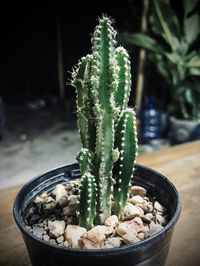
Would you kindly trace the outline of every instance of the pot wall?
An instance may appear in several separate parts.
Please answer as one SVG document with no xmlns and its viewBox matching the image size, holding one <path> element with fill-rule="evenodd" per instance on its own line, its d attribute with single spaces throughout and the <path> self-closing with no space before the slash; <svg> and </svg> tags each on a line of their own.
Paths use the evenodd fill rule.
<svg viewBox="0 0 200 266">
<path fill-rule="evenodd" d="M 132 245 L 127 245 L 119 248 L 96 250 L 84 250 L 60 247 L 57 247 L 38 239 L 26 230 L 22 218 L 24 212 L 30 202 L 34 200 L 35 196 L 45 191 L 51 190 L 57 183 L 65 183 L 72 179 L 80 177 L 80 173 L 78 168 L 78 164 L 74 164 L 55 169 L 40 176 L 34 179 L 25 185 L 18 194 L 13 209 L 15 221 L 20 229 L 25 242 L 33 265 L 36 266 L 63 266 L 78 265 L 97 266 L 101 265 L 130 266 L 136 265 L 141 266 L 146 265 L 151 266 L 160 265 L 164 265 L 166 260 L 175 223 L 177 222 L 180 212 L 180 205 L 178 193 L 175 188 L 165 177 L 150 169 L 138 165 L 135 172 L 134 184 L 141 185 L 146 188 L 152 194 L 169 210 L 170 221 L 169 222 L 162 231 L 150 238 Z"/>
<path fill-rule="evenodd" d="M 170 117 L 170 131 L 169 135 L 171 143 L 174 144 L 178 144 L 183 143 L 188 141 L 200 139 L 200 121 L 196 121 L 188 120 L 178 119 L 174 117 Z"/>
</svg>

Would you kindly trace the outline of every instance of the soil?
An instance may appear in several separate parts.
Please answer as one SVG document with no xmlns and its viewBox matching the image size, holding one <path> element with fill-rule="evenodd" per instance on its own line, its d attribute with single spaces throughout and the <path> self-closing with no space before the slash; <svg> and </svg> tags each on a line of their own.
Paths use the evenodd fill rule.
<svg viewBox="0 0 200 266">
<path fill-rule="evenodd" d="M 167 210 L 143 188 L 138 186 L 132 186 L 128 203 L 123 210 L 120 216 L 118 217 L 114 214 L 107 218 L 104 225 L 96 225 L 91 229 L 87 231 L 85 228 L 78 226 L 77 212 L 77 196 L 79 193 L 80 180 L 75 180 L 63 185 L 58 185 L 50 192 L 44 192 L 40 195 L 36 197 L 34 201 L 28 208 L 23 219 L 26 225 L 27 230 L 40 239 L 58 246 L 88 249 L 109 248 L 119 247 L 123 245 L 136 243 L 150 237 L 161 230 L 167 224 L 168 220 Z"/>
</svg>

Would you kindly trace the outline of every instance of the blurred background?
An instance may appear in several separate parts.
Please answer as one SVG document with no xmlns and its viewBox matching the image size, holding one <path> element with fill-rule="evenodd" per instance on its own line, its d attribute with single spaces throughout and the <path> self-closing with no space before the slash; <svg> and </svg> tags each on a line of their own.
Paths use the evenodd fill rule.
<svg viewBox="0 0 200 266">
<path fill-rule="evenodd" d="M 70 0 L 63 4 L 49 4 L 43 7 L 35 4 L 1 7 L 0 26 L 1 35 L 0 50 L 1 57 L 0 74 L 0 188 L 23 183 L 38 174 L 54 167 L 75 161 L 75 157 L 80 148 L 80 143 L 76 125 L 75 91 L 69 84 L 72 67 L 76 64 L 81 57 L 90 52 L 91 47 L 90 40 L 91 34 L 97 23 L 97 18 L 104 14 L 112 17 L 115 22 L 115 27 L 118 31 L 118 42 L 128 50 L 131 58 L 132 70 L 132 88 L 129 105 L 136 108 L 140 153 L 149 152 L 190 141 L 200 139 L 200 0 L 183 0 L 179 1 L 159 0 L 155 1 L 145 0 L 93 1 L 89 0 Z"/>
</svg>

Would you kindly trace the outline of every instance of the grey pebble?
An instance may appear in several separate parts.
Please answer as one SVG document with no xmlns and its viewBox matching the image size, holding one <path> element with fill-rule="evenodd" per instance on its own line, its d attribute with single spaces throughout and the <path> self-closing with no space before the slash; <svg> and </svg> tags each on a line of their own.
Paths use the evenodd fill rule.
<svg viewBox="0 0 200 266">
<path fill-rule="evenodd" d="M 64 242 L 64 238 L 65 237 L 61 236 L 56 239 L 56 240 L 58 244 L 63 243 Z"/>
<path fill-rule="evenodd" d="M 56 245 L 57 244 L 55 239 L 49 239 L 49 241 L 51 244 L 55 244 Z"/>
<path fill-rule="evenodd" d="M 42 238 L 42 236 L 45 230 L 44 229 L 44 228 L 36 226 L 33 226 L 32 232 L 33 234 L 34 235 L 39 238 Z"/>
<path fill-rule="evenodd" d="M 44 235 L 43 235 L 42 239 L 45 241 L 49 241 L 50 237 L 50 236 L 46 234 Z"/>
</svg>

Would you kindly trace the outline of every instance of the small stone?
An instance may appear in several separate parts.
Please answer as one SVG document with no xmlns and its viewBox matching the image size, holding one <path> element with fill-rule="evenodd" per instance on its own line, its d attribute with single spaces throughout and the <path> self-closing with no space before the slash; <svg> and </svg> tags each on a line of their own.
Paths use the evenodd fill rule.
<svg viewBox="0 0 200 266">
<path fill-rule="evenodd" d="M 43 227 L 44 229 L 48 229 L 48 220 L 44 220 L 43 223 Z"/>
<path fill-rule="evenodd" d="M 146 201 L 149 202 L 149 197 L 145 196 L 144 197 L 143 199 Z"/>
<path fill-rule="evenodd" d="M 64 237 L 62 235 L 56 239 L 57 243 L 59 244 L 64 242 Z"/>
<path fill-rule="evenodd" d="M 71 181 L 71 184 L 76 187 L 79 187 L 80 185 L 80 179 L 75 180 Z"/>
<path fill-rule="evenodd" d="M 135 243 L 141 240 L 136 236 L 135 232 L 132 231 L 122 236 L 122 238 L 124 243 L 129 244 Z"/>
<path fill-rule="evenodd" d="M 56 220 L 52 222 L 50 220 L 48 223 L 49 232 L 50 236 L 55 237 L 53 238 L 58 238 L 60 236 L 64 233 L 65 226 L 65 222 L 63 221 Z"/>
<path fill-rule="evenodd" d="M 53 196 L 54 195 L 57 202 L 63 198 L 63 197 L 67 197 L 67 192 L 64 186 L 65 185 L 59 184 L 58 184 L 52 192 Z"/>
<path fill-rule="evenodd" d="M 166 219 L 161 215 L 157 213 L 155 214 L 156 220 L 159 224 L 164 225 L 166 224 Z"/>
<path fill-rule="evenodd" d="M 148 225 L 144 225 L 142 229 L 142 232 L 146 234 L 149 230 L 149 226 Z"/>
<path fill-rule="evenodd" d="M 144 210 L 145 213 L 153 212 L 153 207 L 152 203 L 145 200 L 144 200 L 142 204 L 138 205 Z"/>
<path fill-rule="evenodd" d="M 104 224 L 107 226 L 110 226 L 114 228 L 115 227 L 117 226 L 119 221 L 118 222 L 118 217 L 115 215 L 113 215 L 109 217 L 105 220 Z"/>
<path fill-rule="evenodd" d="M 72 216 L 76 216 L 77 199 L 77 195 L 70 195 L 68 198 L 68 206 L 64 207 L 63 210 L 63 214 L 65 215 Z"/>
<path fill-rule="evenodd" d="M 79 189 L 75 188 L 73 188 L 72 191 L 73 195 L 78 195 L 79 193 Z"/>
<path fill-rule="evenodd" d="M 101 248 L 104 246 L 104 241 L 108 235 L 112 234 L 114 231 L 114 229 L 112 227 L 108 226 L 100 226 L 100 225 L 94 227 L 81 237 L 81 238 L 78 242 L 80 248 L 88 249 L 92 249 Z"/>
<path fill-rule="evenodd" d="M 33 201 L 37 204 L 43 203 L 45 199 L 39 196 L 36 196 L 35 200 Z"/>
<path fill-rule="evenodd" d="M 78 248 L 78 241 L 81 237 L 83 235 L 88 231 L 83 227 L 82 227 L 75 225 L 67 225 L 66 230 L 65 228 L 64 236 L 65 240 L 67 240 L 69 244 L 72 248 Z"/>
<path fill-rule="evenodd" d="M 48 198 L 48 193 L 47 192 L 43 192 L 40 196 L 40 197 L 45 199 Z"/>
<path fill-rule="evenodd" d="M 133 218 L 137 216 L 141 217 L 142 216 L 144 215 L 144 211 L 138 206 L 134 206 L 133 204 L 129 203 L 128 203 L 123 210 L 121 216 L 121 218 L 123 221 L 132 219 Z"/>
<path fill-rule="evenodd" d="M 144 200 L 143 199 L 141 196 L 137 195 L 135 196 L 134 196 L 128 200 L 130 201 L 129 202 L 135 205 L 136 204 L 142 204 Z"/>
<path fill-rule="evenodd" d="M 25 226 L 28 231 L 31 231 L 32 230 L 31 226 L 27 225 Z"/>
<path fill-rule="evenodd" d="M 77 199 L 78 199 L 77 195 L 70 195 L 68 198 L 69 203 L 68 201 L 69 206 L 74 206 L 74 208 L 77 204 Z"/>
<path fill-rule="evenodd" d="M 150 227 L 149 231 L 146 233 L 146 237 L 150 237 L 162 230 L 164 228 L 159 224 L 155 224 L 155 225 Z"/>
<path fill-rule="evenodd" d="M 143 225 L 144 227 L 142 219 L 139 217 L 135 217 L 135 218 L 130 221 L 130 222 L 133 226 L 135 228 L 136 232 L 139 232 L 143 230 Z"/>
<path fill-rule="evenodd" d="M 112 234 L 114 231 L 113 227 L 104 225 L 98 225 L 94 227 L 89 231 L 95 230 L 94 231 L 96 230 L 99 231 L 100 234 L 104 234 L 106 237 Z"/>
<path fill-rule="evenodd" d="M 67 224 L 73 224 L 71 225 L 76 224 L 77 224 L 77 217 L 73 216 L 68 216 L 66 220 Z"/>
<path fill-rule="evenodd" d="M 164 213 L 159 211 L 155 209 L 154 210 L 154 214 L 156 214 L 156 213 L 162 216 L 164 215 Z"/>
<path fill-rule="evenodd" d="M 153 219 L 149 225 L 149 228 L 151 228 L 155 226 L 156 224 L 154 220 Z"/>
<path fill-rule="evenodd" d="M 114 229 L 112 227 L 103 225 L 99 225 L 94 227 L 89 231 L 88 230 L 88 234 L 93 233 L 91 234 L 98 232 L 99 236 L 102 236 L 102 240 L 106 239 L 104 238 L 110 235 L 114 232 Z"/>
<path fill-rule="evenodd" d="M 142 196 L 142 197 L 146 195 L 147 192 L 146 189 L 140 186 L 135 186 L 137 185 L 131 187 L 131 191 L 132 195 L 138 195 Z"/>
<path fill-rule="evenodd" d="M 162 213 L 163 213 L 167 210 L 157 201 L 155 201 L 154 206 L 154 208 L 158 211 Z"/>
<path fill-rule="evenodd" d="M 44 232 L 44 228 L 42 228 L 37 226 L 33 226 L 32 232 L 33 234 L 34 235 L 39 238 L 41 239 Z"/>
<path fill-rule="evenodd" d="M 43 226 L 43 222 L 41 222 L 42 217 L 39 222 L 34 224 L 34 226 L 43 227 L 45 226 Z"/>
<path fill-rule="evenodd" d="M 40 195 L 35 197 L 37 198 L 33 201 L 37 204 L 39 204 L 45 201 L 48 197 L 48 196 L 47 192 L 44 192 Z"/>
<path fill-rule="evenodd" d="M 142 217 L 143 221 L 147 223 L 151 223 L 151 222 L 153 218 L 154 217 L 152 213 L 148 213 L 146 214 Z"/>
<path fill-rule="evenodd" d="M 119 247 L 121 246 L 122 238 L 120 237 L 109 237 L 105 242 L 104 248 L 114 248 Z"/>
<path fill-rule="evenodd" d="M 79 248 L 86 249 L 99 249 L 103 248 L 104 244 L 104 241 L 100 241 L 96 242 L 90 239 L 89 239 L 85 236 L 83 236 L 78 242 Z"/>
<path fill-rule="evenodd" d="M 144 240 L 145 238 L 145 233 L 143 232 L 141 232 L 137 234 L 137 236 L 140 240 Z"/>
<path fill-rule="evenodd" d="M 49 243 L 56 245 L 57 244 L 55 239 L 51 239 L 53 238 L 49 239 Z"/>
<path fill-rule="evenodd" d="M 65 247 L 69 247 L 69 245 L 68 241 L 65 240 L 63 243 L 64 248 Z"/>
<path fill-rule="evenodd" d="M 33 206 L 29 208 L 31 209 L 28 210 L 28 215 L 36 213 L 37 209 Z"/>
<path fill-rule="evenodd" d="M 74 205 L 68 205 L 64 207 L 63 210 L 63 214 L 69 216 L 75 216 L 76 214 L 76 206 Z"/>
<path fill-rule="evenodd" d="M 126 221 L 126 222 L 121 223 L 117 226 L 116 231 L 116 233 L 120 236 L 122 236 L 129 233 L 129 232 L 133 231 L 136 236 L 137 232 L 135 228 L 135 224 L 134 223 L 130 223 L 130 221 Z"/>
<path fill-rule="evenodd" d="M 45 241 L 49 241 L 50 237 L 50 236 L 46 234 L 42 236 L 42 239 Z"/>
<path fill-rule="evenodd" d="M 68 203 L 68 198 L 65 196 L 64 196 L 57 201 L 57 202 L 61 207 L 65 207 Z"/>
<path fill-rule="evenodd" d="M 135 217 L 135 218 L 129 221 L 125 221 L 125 222 L 119 224 L 116 229 L 116 233 L 121 236 L 124 236 L 122 235 L 127 234 L 131 232 L 134 232 L 135 235 L 137 235 L 137 233 L 145 231 L 144 230 L 144 225 L 142 219 L 139 217 Z"/>
<path fill-rule="evenodd" d="M 55 209 L 56 205 L 56 201 L 51 197 L 49 195 L 48 199 L 47 197 L 43 203 L 43 209 L 48 211 L 51 210 Z"/>
</svg>

